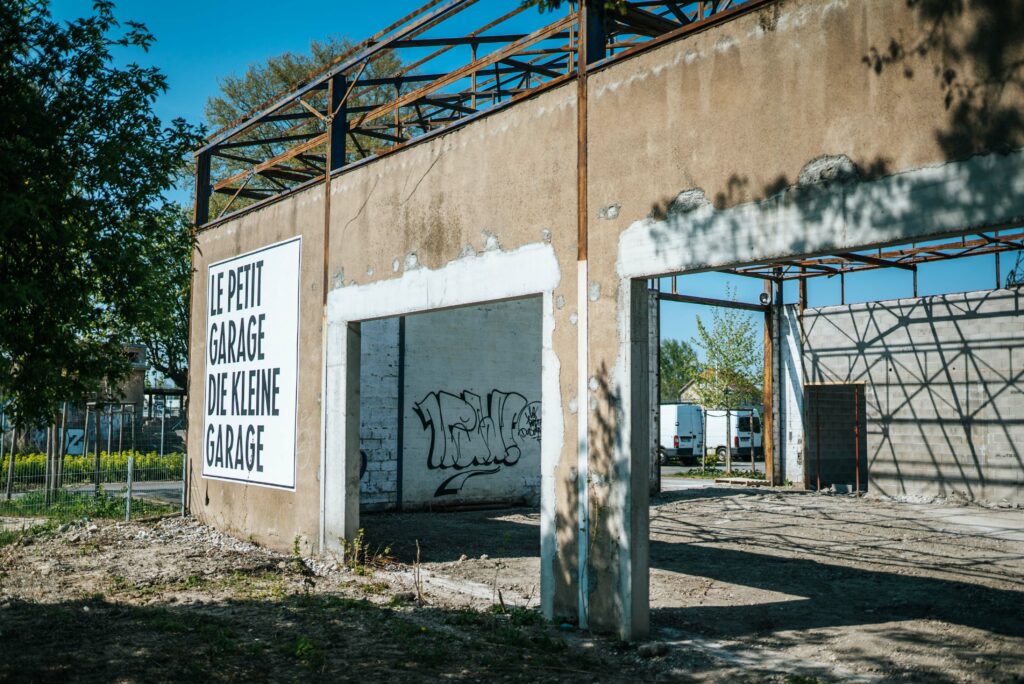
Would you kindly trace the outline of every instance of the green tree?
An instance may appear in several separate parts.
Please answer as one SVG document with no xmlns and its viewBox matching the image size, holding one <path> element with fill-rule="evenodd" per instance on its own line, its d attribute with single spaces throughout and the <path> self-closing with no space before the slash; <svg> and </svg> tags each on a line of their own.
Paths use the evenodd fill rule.
<svg viewBox="0 0 1024 684">
<path fill-rule="evenodd" d="M 191 211 L 179 206 L 167 205 L 161 215 L 162 231 L 147 243 L 144 255 L 146 261 L 145 276 L 139 298 L 146 307 L 141 321 L 135 329 L 135 340 L 147 348 L 150 367 L 180 388 L 186 388 L 188 369 L 188 338 L 190 293 L 192 270 L 191 258 L 194 241 Z"/>
<path fill-rule="evenodd" d="M 342 59 L 352 51 L 354 44 L 346 38 L 330 37 L 324 40 L 312 41 L 308 54 L 286 52 L 250 65 L 243 75 L 231 74 L 220 80 L 219 93 L 206 100 L 205 114 L 210 130 L 223 130 L 235 125 Z M 214 156 L 211 169 L 214 178 L 220 178 L 251 168 L 253 159 L 269 159 L 287 150 L 295 142 L 282 142 L 245 148 L 244 154 L 250 161 Z M 351 106 L 364 106 L 389 100 L 410 89 L 409 85 L 381 85 L 354 89 L 348 101 Z M 259 129 L 259 138 L 269 138 L 274 133 L 289 136 L 307 132 L 321 133 L 325 125 L 318 119 L 311 117 L 297 126 L 294 121 L 282 121 L 263 124 Z M 403 69 L 402 62 L 393 51 L 386 51 L 374 57 L 362 74 L 361 79 L 380 79 L 396 75 Z M 348 162 L 356 160 L 365 152 L 371 152 L 380 146 L 381 140 L 357 134 L 352 137 L 356 142 L 347 149 Z M 322 90 L 308 94 L 304 99 L 321 110 L 325 108 L 326 92 Z M 215 195 L 211 200 L 211 216 L 218 216 L 230 199 L 223 195 Z M 250 181 L 249 188 L 275 188 L 273 181 L 257 176 Z M 241 208 L 252 202 L 239 197 L 231 205 L 232 211 Z"/>
<path fill-rule="evenodd" d="M 660 387 L 661 401 L 669 403 L 678 401 L 680 393 L 687 384 L 696 379 L 701 371 L 701 367 L 696 352 L 690 344 L 685 341 L 669 339 L 662 342 L 660 348 Z"/>
<path fill-rule="evenodd" d="M 109 0 L 95 1 L 92 15 L 69 22 L 54 21 L 44 0 L 8 0 L 0 4 L 0 213 L 0 391 L 11 402 L 19 423 L 43 423 L 59 400 L 97 392 L 105 379 L 116 380 L 129 368 L 122 348 L 147 313 L 145 281 L 147 246 L 165 230 L 163 193 L 171 187 L 186 154 L 201 141 L 196 131 L 180 118 L 165 126 L 152 110 L 155 99 L 167 89 L 164 76 L 156 69 L 131 63 L 117 67 L 112 52 L 117 48 L 119 61 L 133 49 L 147 50 L 154 38 L 141 23 L 118 24 Z"/>
<path fill-rule="evenodd" d="M 693 344 L 705 352 L 705 369 L 700 374 L 694 388 L 702 405 L 708 408 L 724 409 L 760 403 L 763 377 L 763 351 L 760 328 L 752 316 L 738 309 L 724 308 L 713 308 L 710 327 L 698 316 L 697 321 L 698 335 L 693 338 Z M 728 296 L 735 300 L 735 294 L 730 292 Z"/>
<path fill-rule="evenodd" d="M 564 4 L 566 0 L 523 0 L 522 5 L 528 7 L 535 7 L 544 12 L 549 12 L 557 10 Z M 624 13 L 627 7 L 626 0 L 604 0 L 603 4 L 604 8 L 610 11 L 615 11 L 620 13 Z"/>
</svg>

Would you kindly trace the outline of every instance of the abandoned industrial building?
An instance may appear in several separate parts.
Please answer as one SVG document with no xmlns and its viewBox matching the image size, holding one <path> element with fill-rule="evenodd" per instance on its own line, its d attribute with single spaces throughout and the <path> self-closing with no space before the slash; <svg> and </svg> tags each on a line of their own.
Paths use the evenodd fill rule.
<svg viewBox="0 0 1024 684">
<path fill-rule="evenodd" d="M 523 504 L 539 508 L 540 606 L 546 617 L 573 615 L 582 626 L 636 640 L 649 631 L 649 500 L 658 476 L 658 313 L 661 300 L 740 306 L 764 319 L 763 447 L 767 480 L 810 489 L 836 488 L 895 497 L 957 496 L 971 501 L 1024 503 L 1024 294 L 1018 256 L 1024 245 L 1024 91 L 1004 71 L 1024 57 L 1022 35 L 1003 35 L 991 3 L 924 3 L 865 0 L 738 0 L 624 3 L 624 12 L 587 0 L 544 14 L 514 3 L 506 15 L 470 0 L 434 0 L 353 48 L 329 68 L 210 139 L 198 153 L 192 312 L 187 492 L 190 510 L 205 523 L 276 548 L 333 554 L 377 511 L 433 511 L 492 504 Z M 807 288 L 894 268 L 913 282 L 912 295 L 813 307 Z M 917 273 L 936 264 L 983 256 L 994 265 L 988 286 L 965 293 L 922 295 Z M 686 293 L 687 275 L 716 271 L 760 283 L 757 301 L 724 302 Z M 393 52 L 405 59 L 398 75 L 375 74 L 374 61 Z"/>
</svg>

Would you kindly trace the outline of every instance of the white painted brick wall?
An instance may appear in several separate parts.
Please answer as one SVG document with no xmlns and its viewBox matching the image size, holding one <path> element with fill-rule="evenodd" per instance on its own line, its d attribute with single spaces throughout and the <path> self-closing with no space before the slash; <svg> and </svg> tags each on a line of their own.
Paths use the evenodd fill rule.
<svg viewBox="0 0 1024 684">
<path fill-rule="evenodd" d="M 409 316 L 406 320 L 404 442 L 402 470 L 402 507 L 434 506 L 483 501 L 539 501 L 540 471 L 539 404 L 541 397 L 541 297 L 523 299 Z M 443 426 L 426 426 L 415 409 L 418 404 L 425 418 L 439 420 Z M 473 406 L 470 393 L 480 399 L 479 414 Z M 488 408 L 488 397 L 495 391 L 493 411 Z M 451 479 L 448 488 L 458 493 L 438 494 Z"/>
<path fill-rule="evenodd" d="M 363 510 L 380 510 L 394 508 L 397 502 L 397 464 L 399 400 L 398 386 L 399 374 L 399 318 L 391 318 L 364 322 L 361 327 L 360 408 L 360 449 L 366 460 L 366 467 L 360 481 L 360 505 Z"/>
</svg>

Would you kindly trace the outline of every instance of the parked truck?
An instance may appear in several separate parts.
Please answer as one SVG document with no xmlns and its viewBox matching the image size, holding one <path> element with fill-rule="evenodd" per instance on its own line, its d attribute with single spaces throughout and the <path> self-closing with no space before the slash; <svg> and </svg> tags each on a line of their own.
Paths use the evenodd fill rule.
<svg viewBox="0 0 1024 684">
<path fill-rule="evenodd" d="M 675 403 L 660 405 L 660 456 L 663 464 L 670 460 L 680 460 L 685 462 L 700 461 L 700 456 L 703 445 L 703 411 L 700 406 L 690 403 Z"/>
<path fill-rule="evenodd" d="M 709 410 L 705 412 L 706 447 L 708 451 L 714 451 L 720 460 L 724 458 L 727 452 L 727 443 L 732 442 L 732 460 L 750 459 L 752 447 L 755 458 L 763 458 L 763 449 L 760 411 L 752 406 L 728 410 Z"/>
</svg>

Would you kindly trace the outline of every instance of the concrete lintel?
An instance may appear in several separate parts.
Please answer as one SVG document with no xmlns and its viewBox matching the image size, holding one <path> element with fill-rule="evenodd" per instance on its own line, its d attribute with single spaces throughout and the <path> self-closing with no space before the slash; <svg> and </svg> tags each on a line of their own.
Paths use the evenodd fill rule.
<svg viewBox="0 0 1024 684">
<path fill-rule="evenodd" d="M 511 251 L 495 250 L 455 260 L 436 270 L 417 268 L 408 270 L 400 277 L 368 284 L 337 288 L 328 293 L 327 320 L 366 320 L 520 297 L 553 291 L 560 280 L 558 261 L 550 244 L 530 244 Z"/>
<path fill-rule="evenodd" d="M 619 277 L 632 278 L 761 262 L 778 258 L 854 250 L 867 246 L 905 242 L 1024 221 L 1024 150 L 1005 154 L 996 153 L 938 165 L 908 170 L 871 181 L 842 181 L 795 186 L 769 198 L 719 211 L 709 201 L 691 202 L 662 221 L 648 218 L 636 222 L 620 235 L 617 266 Z"/>
</svg>

